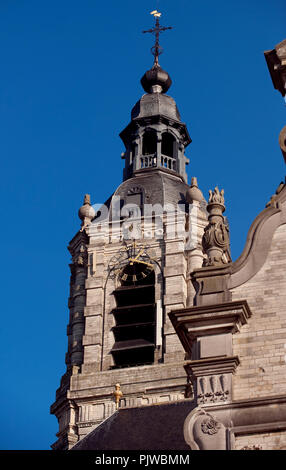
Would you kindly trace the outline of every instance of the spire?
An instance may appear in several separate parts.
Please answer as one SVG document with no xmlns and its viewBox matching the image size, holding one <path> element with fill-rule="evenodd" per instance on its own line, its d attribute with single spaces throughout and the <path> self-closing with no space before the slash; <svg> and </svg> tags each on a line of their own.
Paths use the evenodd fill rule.
<svg viewBox="0 0 286 470">
<path fill-rule="evenodd" d="M 123 176 L 124 180 L 133 177 L 146 170 L 159 170 L 179 176 L 187 182 L 186 165 L 190 162 L 185 155 L 185 149 L 191 141 L 186 125 L 182 122 L 174 99 L 166 94 L 172 83 L 169 74 L 160 67 L 158 59 L 163 50 L 159 43 L 160 33 L 171 28 L 161 26 L 159 20 L 161 13 L 156 10 L 151 12 L 155 19 L 155 26 L 149 30 L 143 31 L 143 33 L 150 33 L 155 35 L 155 45 L 150 49 L 155 58 L 152 68 L 146 71 L 141 79 L 141 83 L 145 93 L 132 109 L 131 114 L 131 123 L 119 134 L 127 150 L 120 156 L 126 161 Z"/>
<path fill-rule="evenodd" d="M 155 45 L 151 48 L 151 52 L 154 57 L 154 62 L 153 67 L 157 67 L 159 66 L 159 62 L 158 61 L 159 55 L 161 55 L 164 49 L 160 46 L 159 41 L 160 33 L 161 33 L 167 30 L 172 29 L 172 27 L 164 27 L 160 25 L 160 21 L 159 20 L 162 14 L 160 13 L 156 10 L 155 10 L 150 13 L 150 14 L 154 16 L 155 20 L 155 27 L 152 28 L 148 30 L 143 31 L 143 33 L 150 33 L 155 35 Z"/>
<path fill-rule="evenodd" d="M 153 10 L 150 14 L 154 16 L 155 20 L 155 27 L 148 30 L 143 31 L 143 33 L 150 33 L 155 35 L 155 43 L 151 50 L 152 55 L 154 55 L 154 62 L 152 68 L 145 73 L 141 80 L 142 88 L 148 93 L 166 93 L 170 87 L 172 83 L 171 79 L 168 73 L 161 68 L 159 64 L 159 55 L 162 55 L 163 49 L 159 43 L 160 33 L 173 28 L 171 27 L 164 27 L 160 25 L 159 19 L 162 15 L 157 10 Z"/>
</svg>

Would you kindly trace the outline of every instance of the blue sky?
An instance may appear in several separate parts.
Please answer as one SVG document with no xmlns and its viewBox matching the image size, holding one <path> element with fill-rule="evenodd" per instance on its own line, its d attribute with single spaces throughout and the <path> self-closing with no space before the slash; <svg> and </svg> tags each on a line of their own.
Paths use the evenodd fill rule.
<svg viewBox="0 0 286 470">
<path fill-rule="evenodd" d="M 129 122 L 131 108 L 143 93 L 139 79 L 152 64 L 150 52 L 153 37 L 140 33 L 154 24 L 149 12 L 156 8 L 163 12 L 161 24 L 174 28 L 162 35 L 161 41 L 164 51 L 160 61 L 162 67 L 170 73 L 173 83 L 168 93 L 174 98 L 193 141 L 186 153 L 190 159 L 189 178 L 196 176 L 205 196 L 217 185 L 225 190 L 226 212 L 230 225 L 232 255 L 235 260 L 242 251 L 250 225 L 284 178 L 284 164 L 278 143 L 278 135 L 285 122 L 285 104 L 280 94 L 274 90 L 263 53 L 286 38 L 286 5 L 284 0 L 197 1 L 187 0 L 130 0 L 102 2 L 95 0 L 40 0 L 0 0 L 0 158 L 1 164 L 2 260 L 1 279 L 2 295 L 1 348 L 1 414 L 0 449 L 48 449 L 56 439 L 57 420 L 48 414 L 65 367 L 65 354 L 67 346 L 66 327 L 68 322 L 69 254 L 66 247 L 80 226 L 77 212 L 85 193 L 90 193 L 93 204 L 104 202 L 121 182 L 123 162 L 119 156 L 124 149 L 118 134 Z"/>
</svg>

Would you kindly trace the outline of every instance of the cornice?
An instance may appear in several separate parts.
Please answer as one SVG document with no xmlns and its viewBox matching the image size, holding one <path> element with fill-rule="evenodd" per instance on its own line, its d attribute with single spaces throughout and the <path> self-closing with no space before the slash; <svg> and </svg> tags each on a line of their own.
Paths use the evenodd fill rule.
<svg viewBox="0 0 286 470">
<path fill-rule="evenodd" d="M 205 405 L 204 410 L 213 414 L 228 427 L 229 427 L 234 435 L 244 435 L 274 432 L 278 432 L 286 429 L 286 395 L 278 395 L 273 396 L 233 401 L 229 403 L 212 404 L 211 406 Z"/>
<path fill-rule="evenodd" d="M 203 359 L 196 360 L 188 362 L 184 367 L 188 375 L 197 378 L 203 376 L 215 375 L 220 374 L 233 374 L 240 363 L 238 356 L 227 356 L 223 357 L 219 356 L 218 357 L 214 357 Z"/>
<path fill-rule="evenodd" d="M 180 121 L 175 120 L 170 117 L 160 114 L 151 116 L 136 118 L 131 121 L 119 135 L 123 142 L 125 143 L 129 137 L 135 130 L 149 125 L 161 123 L 179 130 L 181 134 L 184 138 L 184 146 L 187 147 L 192 141 L 187 129 L 186 124 Z"/>
</svg>

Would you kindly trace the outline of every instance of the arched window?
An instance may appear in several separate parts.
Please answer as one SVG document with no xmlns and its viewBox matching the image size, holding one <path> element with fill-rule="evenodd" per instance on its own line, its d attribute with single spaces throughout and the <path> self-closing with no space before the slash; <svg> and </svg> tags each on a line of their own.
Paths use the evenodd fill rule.
<svg viewBox="0 0 286 470">
<path fill-rule="evenodd" d="M 113 311 L 116 325 L 113 328 L 115 342 L 111 352 L 113 356 L 114 364 L 113 368 L 124 367 L 129 367 L 150 364 L 154 363 L 156 320 L 155 285 L 155 274 L 152 270 L 148 276 L 146 274 L 146 265 L 139 263 L 127 266 L 121 273 L 121 283 L 123 284 L 114 291 L 117 306 Z"/>
<path fill-rule="evenodd" d="M 148 155 L 155 154 L 157 150 L 157 142 L 156 133 L 153 131 L 146 131 L 143 136 L 143 155 Z"/>
<path fill-rule="evenodd" d="M 161 151 L 163 155 L 175 158 L 175 149 L 176 141 L 172 134 L 168 133 L 169 132 L 164 132 L 162 135 L 162 149 Z"/>
<path fill-rule="evenodd" d="M 132 143 L 131 150 L 131 164 L 134 161 L 137 154 L 137 145 L 136 143 Z"/>
</svg>

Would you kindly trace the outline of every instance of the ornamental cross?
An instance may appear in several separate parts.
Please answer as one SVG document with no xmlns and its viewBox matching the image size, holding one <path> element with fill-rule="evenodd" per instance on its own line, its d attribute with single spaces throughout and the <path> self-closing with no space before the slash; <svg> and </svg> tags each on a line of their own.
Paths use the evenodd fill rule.
<svg viewBox="0 0 286 470">
<path fill-rule="evenodd" d="M 150 33 L 155 34 L 155 45 L 151 48 L 151 52 L 154 56 L 154 66 L 158 66 L 159 65 L 158 60 L 159 55 L 161 55 L 164 49 L 160 46 L 159 41 L 159 35 L 166 30 L 172 29 L 172 27 L 162 27 L 160 24 L 159 19 L 161 15 L 157 10 L 153 10 L 150 14 L 154 16 L 155 19 L 156 17 L 155 25 L 156 26 L 151 29 L 143 31 L 143 33 Z"/>
</svg>

